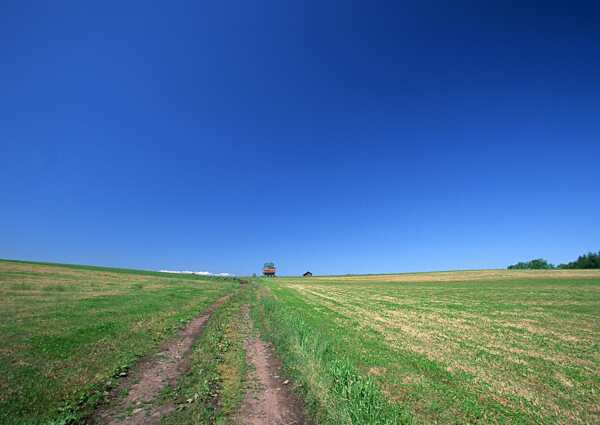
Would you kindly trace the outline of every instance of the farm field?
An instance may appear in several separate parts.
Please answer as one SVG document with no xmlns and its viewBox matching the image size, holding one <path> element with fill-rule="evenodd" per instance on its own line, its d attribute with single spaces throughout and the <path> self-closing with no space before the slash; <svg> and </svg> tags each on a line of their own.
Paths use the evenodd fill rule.
<svg viewBox="0 0 600 425">
<path fill-rule="evenodd" d="M 485 271 L 262 279 L 257 295 L 257 313 L 264 335 L 274 342 L 288 371 L 296 378 L 318 423 L 574 423 L 585 424 L 600 423 L 600 270 L 515 271 L 491 270 Z"/>
<path fill-rule="evenodd" d="M 156 349 L 160 342 L 175 334 L 186 323 L 224 295 L 232 293 L 239 285 L 236 280 L 88 267 L 50 265 L 5 261 L 0 261 L 0 398 L 0 424 L 27 424 L 66 423 L 93 409 L 106 381 L 128 369 L 139 358 Z"/>
<path fill-rule="evenodd" d="M 305 415 L 313 425 L 513 423 L 600 423 L 600 270 L 495 270 L 350 276 L 279 277 L 244 280 L 80 266 L 0 261 L 0 424 L 62 425 L 82 423 L 134 424 L 138 423 L 177 424 L 304 423 Z"/>
</svg>

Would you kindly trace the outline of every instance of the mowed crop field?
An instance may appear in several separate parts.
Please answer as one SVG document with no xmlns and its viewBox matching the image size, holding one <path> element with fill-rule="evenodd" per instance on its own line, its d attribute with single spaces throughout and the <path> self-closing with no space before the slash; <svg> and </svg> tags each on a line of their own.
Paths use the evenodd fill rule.
<svg viewBox="0 0 600 425">
<path fill-rule="evenodd" d="M 0 260 L 0 424 L 37 424 L 66 422 L 50 422 L 54 418 L 65 416 L 64 412 L 74 408 L 85 411 L 87 405 L 91 409 L 98 400 L 88 399 L 95 387 L 100 388 L 116 374 L 134 364 L 137 359 L 156 349 L 159 343 L 175 333 L 188 321 L 224 295 L 230 293 L 240 285 L 231 280 L 109 269 L 33 264 Z"/>
<path fill-rule="evenodd" d="M 330 352 L 375 384 L 383 399 L 396 413 L 389 416 L 403 422 L 434 423 L 600 423 L 600 271 L 583 270 L 529 271 L 498 271 L 426 273 L 387 275 L 262 279 L 268 289 L 263 295 L 286 310 L 279 323 L 271 324 L 274 336 L 284 327 L 297 326 L 300 331 L 297 344 L 286 351 L 291 358 L 306 345 L 304 323 L 319 337 L 322 353 L 313 358 L 326 359 Z M 308 368 L 288 362 L 287 367 L 298 371 L 299 379 L 311 373 Z M 313 381 L 325 379 L 328 365 L 324 365 Z M 352 390 L 340 390 L 340 400 L 352 398 Z M 265 315 L 276 308 L 265 302 Z M 337 362 L 328 363 L 333 377 Z M 319 387 L 306 378 L 306 387 Z M 346 416 L 352 416 L 363 407 L 358 406 Z M 366 412 L 364 417 L 376 417 L 378 413 Z M 288 325 L 295 320 L 303 325 Z M 330 382 L 339 382 L 339 376 Z"/>
</svg>

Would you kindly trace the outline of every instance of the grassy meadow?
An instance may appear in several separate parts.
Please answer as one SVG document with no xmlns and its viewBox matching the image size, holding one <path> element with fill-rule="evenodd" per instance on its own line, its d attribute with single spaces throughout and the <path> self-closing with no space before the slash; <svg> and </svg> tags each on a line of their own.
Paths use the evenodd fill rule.
<svg viewBox="0 0 600 425">
<path fill-rule="evenodd" d="M 109 381 L 132 365 L 140 357 L 156 349 L 160 343 L 180 329 L 184 324 L 222 296 L 232 291 L 240 285 L 234 280 L 92 267 L 65 266 L 6 261 L 0 261 L 0 401 L 0 424 L 51 424 L 70 423 L 93 409 Z"/>
<path fill-rule="evenodd" d="M 287 369 L 298 381 L 318 423 L 345 424 L 445 423 L 600 423 L 600 270 L 511 271 L 494 270 L 413 274 L 262 279 L 262 287 L 258 290 L 256 315 L 266 337 L 275 343 Z"/>
<path fill-rule="evenodd" d="M 161 424 L 232 424 L 244 395 L 247 368 L 244 342 L 253 331 L 249 326 L 250 315 L 262 338 L 273 344 L 295 389 L 302 395 L 314 425 L 358 425 L 501 423 L 587 424 L 600 423 L 600 270 L 502 270 L 297 278 L 253 279 L 250 284 L 240 285 L 238 280 L 127 270 L 6 261 L 0 263 L 0 424 L 62 425 L 81 423 L 116 385 L 118 376 L 134 366 L 140 357 L 156 353 L 158 346 L 226 293 L 233 295 L 213 314 L 195 344 L 189 359 L 190 371 L 152 401 L 157 407 L 171 405 L 177 407 L 161 418 Z"/>
</svg>

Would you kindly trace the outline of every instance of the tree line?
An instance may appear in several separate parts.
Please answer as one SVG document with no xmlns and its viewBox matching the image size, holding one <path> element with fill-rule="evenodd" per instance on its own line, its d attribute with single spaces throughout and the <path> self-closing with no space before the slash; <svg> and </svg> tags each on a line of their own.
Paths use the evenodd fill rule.
<svg viewBox="0 0 600 425">
<path fill-rule="evenodd" d="M 600 251 L 597 253 L 591 252 L 587 254 L 581 255 L 574 261 L 564 264 L 554 265 L 541 258 L 535 259 L 525 262 L 521 262 L 508 266 L 508 269 L 582 269 L 600 269 Z"/>
</svg>

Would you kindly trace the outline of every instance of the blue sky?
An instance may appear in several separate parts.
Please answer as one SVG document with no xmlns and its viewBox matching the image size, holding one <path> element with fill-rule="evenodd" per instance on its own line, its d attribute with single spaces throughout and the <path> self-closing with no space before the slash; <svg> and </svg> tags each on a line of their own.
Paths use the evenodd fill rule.
<svg viewBox="0 0 600 425">
<path fill-rule="evenodd" d="M 258 1 L 170 2 L 152 6 L 146 2 L 8 2 L 3 2 L 0 18 L 0 147 L 2 192 L 0 210 L 0 257 L 158 269 L 185 269 L 246 274 L 258 271 L 264 261 L 275 261 L 282 273 L 364 273 L 499 267 L 538 256 L 564 263 L 589 250 L 600 250 L 600 53 L 600 9 L 591 2 L 396 2 Z"/>
</svg>

